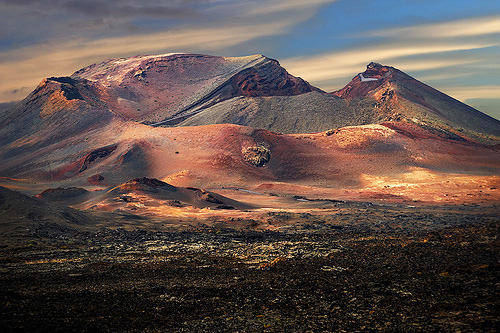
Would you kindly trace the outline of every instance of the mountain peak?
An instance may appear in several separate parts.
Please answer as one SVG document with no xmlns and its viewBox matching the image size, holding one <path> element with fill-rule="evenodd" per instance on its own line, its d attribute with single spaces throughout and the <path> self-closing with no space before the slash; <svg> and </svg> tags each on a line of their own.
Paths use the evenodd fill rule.
<svg viewBox="0 0 500 333">
<path fill-rule="evenodd" d="M 374 62 L 370 62 L 367 66 L 365 72 L 361 73 L 364 77 L 369 78 L 374 78 L 379 79 L 384 78 L 390 75 L 395 70 L 393 67 L 387 66 Z"/>
<path fill-rule="evenodd" d="M 330 93 L 348 101 L 370 101 L 378 113 L 389 119 L 418 119 L 425 122 L 440 123 L 450 126 L 467 128 L 477 132 L 486 132 L 496 135 L 500 133 L 498 129 L 498 121 L 423 83 L 396 68 L 371 61 L 366 67 L 365 71 L 356 75 L 346 86 L 340 90 Z"/>
<path fill-rule="evenodd" d="M 332 94 L 342 98 L 350 99 L 365 96 L 370 92 L 382 85 L 391 77 L 395 70 L 395 68 L 374 62 L 370 62 L 366 67 L 365 71 L 357 74 L 345 87 L 332 93 Z"/>
<path fill-rule="evenodd" d="M 252 97 L 265 96 L 290 96 L 318 90 L 303 80 L 293 76 L 280 66 L 278 61 L 260 54 L 238 57 L 226 57 L 209 55 L 182 53 L 166 53 L 168 54 L 140 56 L 125 58 L 116 58 L 100 63 L 88 66 L 75 72 L 70 78 L 89 81 L 96 84 L 100 94 L 110 109 L 126 118 L 155 125 L 174 124 L 204 108 L 224 100 L 240 96 Z"/>
<path fill-rule="evenodd" d="M 379 63 L 374 62 L 370 62 L 367 66 L 367 69 L 371 69 L 376 68 L 385 67 L 385 66 Z"/>
</svg>

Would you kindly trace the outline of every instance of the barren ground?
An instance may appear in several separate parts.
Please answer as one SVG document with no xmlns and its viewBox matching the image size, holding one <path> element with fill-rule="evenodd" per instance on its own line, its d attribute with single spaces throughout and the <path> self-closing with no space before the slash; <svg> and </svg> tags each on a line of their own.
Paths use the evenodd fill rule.
<svg viewBox="0 0 500 333">
<path fill-rule="evenodd" d="M 42 224 L 23 235 L 3 239 L 0 254 L 0 320 L 4 331 L 308 331 L 364 331 L 368 330 L 401 331 L 494 331 L 498 321 L 499 247 L 498 238 L 498 207 L 463 206 L 411 207 L 400 205 L 383 206 L 347 202 L 336 203 L 338 211 L 323 214 L 271 211 L 257 220 L 223 218 L 164 224 L 135 220 L 125 228 L 106 229 L 101 227 L 92 232 L 67 233 L 50 224 Z M 280 226 L 277 231 L 263 230 L 271 225 Z"/>
</svg>

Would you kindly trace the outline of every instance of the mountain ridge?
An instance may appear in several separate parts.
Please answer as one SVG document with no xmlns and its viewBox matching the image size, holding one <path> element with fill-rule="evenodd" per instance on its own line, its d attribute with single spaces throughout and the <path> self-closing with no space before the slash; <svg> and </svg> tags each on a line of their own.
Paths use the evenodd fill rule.
<svg viewBox="0 0 500 333">
<path fill-rule="evenodd" d="M 321 197 L 334 196 L 345 198 L 371 196 L 371 189 L 384 192 L 380 179 L 411 185 L 379 198 L 390 200 L 422 199 L 412 189 L 423 181 L 437 198 L 444 195 L 442 189 L 454 186 L 446 178 L 456 174 L 474 174 L 482 185 L 491 178 L 494 183 L 500 167 L 500 155 L 498 149 L 497 122 L 479 113 L 392 67 L 371 63 L 366 71 L 359 74 L 341 91 L 327 93 L 290 74 L 274 60 L 258 55 L 240 58 L 182 54 L 112 59 L 83 69 L 68 77 L 51 77 L 44 79 L 34 91 L 14 107 L 0 114 L 0 183 L 35 194 L 51 188 L 82 188 L 91 194 L 142 177 L 158 179 L 174 186 L 212 189 L 241 188 L 257 192 L 263 189 L 275 193 L 289 193 L 290 189 L 299 189 Z M 464 194 L 442 200 L 473 200 Z M 453 119 L 454 112 L 473 118 Z M 471 191 L 480 195 L 475 186 Z"/>
<path fill-rule="evenodd" d="M 195 113 L 198 108 L 210 106 L 226 99 L 238 96 L 259 96 L 297 94 L 319 89 L 313 87 L 303 80 L 287 73 L 276 60 L 260 55 L 241 57 L 222 57 L 194 54 L 168 54 L 157 56 L 148 56 L 112 59 L 98 64 L 91 65 L 75 72 L 72 77 L 98 82 L 110 90 L 104 98 L 112 110 L 133 120 L 157 126 L 190 113 Z"/>
<path fill-rule="evenodd" d="M 500 137 L 500 121 L 482 113 L 440 92 L 393 67 L 370 62 L 364 72 L 359 73 L 342 89 L 329 93 L 313 86 L 302 79 L 291 75 L 277 61 L 259 54 L 245 57 L 224 57 L 195 54 L 174 53 L 155 56 L 139 56 L 127 58 L 116 58 L 82 68 L 68 77 L 52 77 L 44 79 L 17 109 L 36 109 L 42 118 L 64 110 L 88 110 L 86 119 L 119 117 L 153 126 L 192 126 L 219 123 L 230 123 L 261 128 L 286 133 L 317 132 L 349 125 L 362 125 L 403 119 L 409 121 L 440 127 L 447 130 L 458 129 L 473 139 L 484 139 L 479 133 Z M 5 117 L 0 122 L 5 124 Z"/>
</svg>

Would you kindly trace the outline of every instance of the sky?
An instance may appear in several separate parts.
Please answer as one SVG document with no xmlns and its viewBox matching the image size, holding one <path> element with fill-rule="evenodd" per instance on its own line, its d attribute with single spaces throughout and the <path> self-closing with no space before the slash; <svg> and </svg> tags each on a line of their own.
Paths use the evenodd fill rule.
<svg viewBox="0 0 500 333">
<path fill-rule="evenodd" d="M 198 53 L 227 56 L 262 54 L 278 60 L 291 74 L 299 76 L 325 91 L 333 91 L 341 88 L 372 61 L 395 67 L 453 97 L 465 102 L 500 120 L 500 1 L 490 0 L 235 0 L 0 0 L 0 103 L 23 99 L 45 77 L 69 75 L 82 67 L 111 58 L 175 52 Z"/>
</svg>

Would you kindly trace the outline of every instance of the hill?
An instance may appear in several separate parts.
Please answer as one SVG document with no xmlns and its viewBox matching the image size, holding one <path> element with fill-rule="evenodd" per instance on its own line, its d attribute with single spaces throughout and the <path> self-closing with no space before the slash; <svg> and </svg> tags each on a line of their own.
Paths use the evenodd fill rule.
<svg viewBox="0 0 500 333">
<path fill-rule="evenodd" d="M 23 235 L 32 232 L 38 232 L 42 230 L 45 232 L 72 232 L 78 230 L 84 230 L 89 227 L 97 224 L 98 219 L 90 214 L 67 207 L 44 201 L 0 186 L 0 230 L 3 235 Z"/>
</svg>

